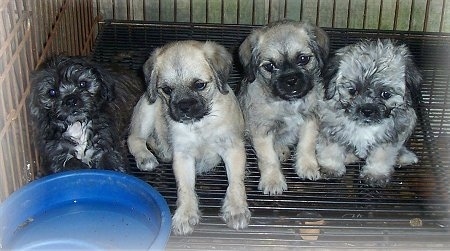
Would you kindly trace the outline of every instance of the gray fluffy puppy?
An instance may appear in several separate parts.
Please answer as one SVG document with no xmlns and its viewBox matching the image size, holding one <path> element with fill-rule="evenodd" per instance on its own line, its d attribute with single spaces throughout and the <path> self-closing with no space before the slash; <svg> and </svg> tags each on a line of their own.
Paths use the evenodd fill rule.
<svg viewBox="0 0 450 251">
<path fill-rule="evenodd" d="M 245 40 L 240 47 L 239 55 L 242 63 L 247 73 L 239 96 L 239 100 L 246 120 L 247 129 L 258 159 L 258 166 L 261 174 L 259 188 L 265 194 L 280 194 L 287 189 L 285 178 L 281 170 L 281 163 L 290 156 L 290 147 L 295 148 L 296 154 L 295 170 L 299 177 L 314 180 L 320 177 L 319 167 L 315 155 L 316 138 L 318 126 L 317 118 L 315 113 L 318 101 L 323 99 L 323 81 L 321 77 L 321 72 L 328 55 L 328 37 L 324 31 L 318 27 L 302 22 L 283 20 L 255 30 Z"/>
<path fill-rule="evenodd" d="M 418 162 L 415 154 L 406 149 L 404 144 L 412 133 L 416 123 L 415 103 L 419 96 L 419 86 L 422 79 L 420 74 L 413 61 L 408 48 L 404 45 L 398 45 L 390 40 L 378 40 L 374 41 L 365 41 L 339 49 L 330 60 L 324 76 L 326 83 L 326 100 L 320 103 L 321 124 L 317 147 L 317 157 L 323 177 L 338 177 L 344 175 L 346 171 L 345 164 L 354 162 L 360 159 L 366 161 L 359 175 L 371 186 L 384 186 L 388 183 L 393 172 L 395 164 L 406 165 Z"/>
</svg>

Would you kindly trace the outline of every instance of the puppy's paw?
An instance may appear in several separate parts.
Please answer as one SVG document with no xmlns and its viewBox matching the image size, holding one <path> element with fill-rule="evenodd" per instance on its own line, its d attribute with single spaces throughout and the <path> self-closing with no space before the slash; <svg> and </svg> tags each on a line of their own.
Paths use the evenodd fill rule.
<svg viewBox="0 0 450 251">
<path fill-rule="evenodd" d="M 101 169 L 112 170 L 116 171 L 123 172 L 125 173 L 127 169 L 123 159 L 118 152 L 110 152 L 109 154 L 107 153 L 102 154 L 100 158 L 97 163 L 97 168 Z"/>
<path fill-rule="evenodd" d="M 389 174 L 377 174 L 363 171 L 360 175 L 360 178 L 364 180 L 366 184 L 372 187 L 385 187 L 390 181 L 391 175 Z"/>
<path fill-rule="evenodd" d="M 330 179 L 339 178 L 345 175 L 346 171 L 345 166 L 342 170 L 342 168 L 333 169 L 323 168 L 320 169 L 321 174 L 321 178 L 324 179 Z"/>
<path fill-rule="evenodd" d="M 319 159 L 320 170 L 321 174 L 321 178 L 325 179 L 329 179 L 338 178 L 344 176 L 346 172 L 346 168 L 344 164 L 345 163 L 338 163 L 335 161 L 331 159 Z"/>
<path fill-rule="evenodd" d="M 159 165 L 159 163 L 155 156 L 151 155 L 148 156 L 143 158 L 136 157 L 136 162 L 138 169 L 142 170 L 143 171 L 150 171 L 152 170 Z"/>
<path fill-rule="evenodd" d="M 265 174 L 267 175 L 262 175 L 259 182 L 258 189 L 263 191 L 264 194 L 275 195 L 279 195 L 283 193 L 283 191 L 287 190 L 287 184 L 284 176 L 279 169 L 278 171 L 269 173 Z"/>
<path fill-rule="evenodd" d="M 416 155 L 411 151 L 403 147 L 400 151 L 398 156 L 397 159 L 397 164 L 401 166 L 406 165 L 411 165 L 417 163 L 418 163 L 418 159 Z"/>
<path fill-rule="evenodd" d="M 87 169 L 91 168 L 86 164 L 77 158 L 75 157 L 68 157 L 68 158 L 63 164 L 63 169 L 61 170 L 72 170 L 83 169 Z M 62 168 L 60 167 L 56 168 L 58 169 L 58 170 Z"/>
<path fill-rule="evenodd" d="M 317 180 L 321 178 L 321 175 L 319 170 L 319 166 L 315 158 L 316 157 L 304 157 L 298 159 L 296 164 L 295 167 L 296 172 L 298 176 L 302 179 Z"/>
<path fill-rule="evenodd" d="M 172 218 L 172 230 L 174 234 L 179 235 L 184 235 L 191 234 L 194 230 L 194 226 L 198 224 L 200 220 L 200 216 L 198 210 L 192 209 L 193 210 L 189 209 L 178 208 Z"/>
<path fill-rule="evenodd" d="M 222 218 L 227 225 L 229 227 L 237 230 L 246 228 L 248 225 L 250 220 L 251 214 L 247 206 L 247 204 L 244 200 L 244 203 L 240 203 L 237 205 L 230 205 L 233 203 L 227 203 L 226 201 L 222 207 L 222 212 L 221 214 Z"/>
</svg>

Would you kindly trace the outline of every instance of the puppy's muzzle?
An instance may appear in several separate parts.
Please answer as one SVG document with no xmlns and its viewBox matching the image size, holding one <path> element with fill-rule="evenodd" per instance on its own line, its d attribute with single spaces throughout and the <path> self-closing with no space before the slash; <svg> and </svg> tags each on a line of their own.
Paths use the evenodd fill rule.
<svg viewBox="0 0 450 251">
<path fill-rule="evenodd" d="M 79 107 L 83 105 L 83 103 L 81 99 L 77 96 L 72 94 L 67 96 L 63 99 L 63 104 L 67 107 Z"/>
<path fill-rule="evenodd" d="M 171 116 L 173 120 L 180 122 L 189 122 L 199 120 L 205 116 L 207 112 L 206 111 L 205 106 L 199 100 L 192 98 L 185 98 L 187 99 L 182 99 L 178 101 L 173 102 L 170 111 L 171 109 Z"/>
<path fill-rule="evenodd" d="M 377 122 L 386 117 L 389 115 L 387 110 L 383 111 L 378 105 L 370 103 L 366 103 L 359 106 L 356 112 L 362 121 L 367 122 L 365 123 Z"/>
<path fill-rule="evenodd" d="M 289 73 L 287 74 L 283 74 L 278 77 L 274 86 L 274 90 L 276 95 L 285 100 L 293 100 L 301 98 L 308 94 L 313 87 L 311 80 L 307 76 L 302 73 Z"/>
</svg>

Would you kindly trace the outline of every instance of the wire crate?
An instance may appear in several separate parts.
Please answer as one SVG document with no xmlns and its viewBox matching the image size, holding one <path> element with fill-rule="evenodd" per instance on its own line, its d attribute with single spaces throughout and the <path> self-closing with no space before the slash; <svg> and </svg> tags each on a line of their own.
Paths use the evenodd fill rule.
<svg viewBox="0 0 450 251">
<path fill-rule="evenodd" d="M 229 83 L 237 91 L 243 74 L 238 62 L 237 48 L 253 28 L 283 18 L 309 21 L 323 27 L 330 36 L 332 50 L 368 38 L 392 38 L 407 44 L 424 76 L 422 87 L 422 102 L 419 108 L 419 123 L 407 145 L 419 156 L 419 164 L 396 169 L 392 180 L 386 188 L 369 188 L 358 177 L 362 163 L 349 165 L 345 177 L 337 180 L 317 181 L 300 181 L 292 167 L 294 161 L 291 157 L 282 166 L 290 190 L 278 196 L 263 195 L 258 189 L 259 174 L 255 152 L 250 145 L 246 144 L 247 158 L 246 188 L 252 217 L 249 228 L 238 231 L 227 228 L 218 215 L 227 184 L 225 168 L 222 163 L 213 171 L 197 178 L 196 187 L 203 215 L 202 220 L 191 236 L 170 236 L 168 250 L 187 249 L 263 249 L 272 250 L 295 249 L 300 247 L 350 249 L 354 248 L 377 249 L 395 248 L 446 249 L 450 244 L 449 234 L 450 224 L 449 180 L 450 176 L 450 90 L 450 3 L 445 0 L 302 0 L 168 0 L 7 0 L 0 3 L 1 22 L 0 33 L 0 201 L 4 200 L 8 195 L 33 179 L 39 167 L 26 102 L 30 89 L 30 72 L 49 55 L 60 53 L 72 55 L 88 55 L 98 62 L 114 62 L 138 72 L 153 49 L 169 41 L 190 39 L 218 41 L 233 52 L 235 65 Z M 172 211 L 176 205 L 176 185 L 170 164 L 163 164 L 152 172 L 142 172 L 133 167 L 130 172 L 158 189 L 168 202 Z M 128 158 L 135 165 L 132 155 Z M 118 63 L 116 55 L 121 55 Z"/>
</svg>

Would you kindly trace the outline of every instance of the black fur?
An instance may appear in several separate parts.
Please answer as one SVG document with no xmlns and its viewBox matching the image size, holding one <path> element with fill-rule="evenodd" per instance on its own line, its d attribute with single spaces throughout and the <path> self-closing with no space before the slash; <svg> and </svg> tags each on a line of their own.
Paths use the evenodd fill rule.
<svg viewBox="0 0 450 251">
<path fill-rule="evenodd" d="M 32 74 L 32 87 L 29 102 L 30 113 L 34 127 L 41 160 L 41 175 L 74 169 L 87 168 L 110 169 L 124 172 L 127 168 L 125 141 L 127 130 L 133 107 L 143 92 L 143 82 L 136 77 L 129 74 L 120 73 L 90 61 L 83 57 L 56 56 L 48 60 Z M 77 133 L 82 131 L 84 136 L 82 140 L 73 136 L 73 132 Z M 80 142 L 83 142 L 83 147 L 79 148 Z"/>
</svg>

